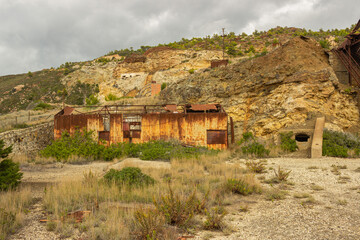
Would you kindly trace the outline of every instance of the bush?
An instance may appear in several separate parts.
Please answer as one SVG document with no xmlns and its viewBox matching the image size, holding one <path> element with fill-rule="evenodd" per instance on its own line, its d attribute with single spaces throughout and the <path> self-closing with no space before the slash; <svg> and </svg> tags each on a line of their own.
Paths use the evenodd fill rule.
<svg viewBox="0 0 360 240">
<path fill-rule="evenodd" d="M 280 133 L 281 146 L 280 144 L 280 146 L 283 151 L 290 152 L 295 152 L 298 148 L 298 147 L 295 140 L 291 138 L 293 136 L 293 132 L 289 131 L 291 132 Z"/>
<path fill-rule="evenodd" d="M 120 99 L 115 95 L 110 93 L 110 95 L 109 93 L 106 97 L 105 95 L 105 101 L 115 101 Z"/>
<path fill-rule="evenodd" d="M 291 172 L 291 170 L 287 171 L 286 170 L 282 170 L 280 166 L 279 166 L 277 171 L 274 169 L 275 178 L 279 181 L 281 182 L 286 181 L 287 181 L 288 178 Z"/>
<path fill-rule="evenodd" d="M 162 83 L 161 86 L 161 90 L 164 90 L 167 86 L 167 84 L 166 83 Z"/>
<path fill-rule="evenodd" d="M 330 48 L 330 44 L 328 40 L 324 39 L 325 40 L 320 40 L 319 43 L 320 44 L 322 48 L 329 49 Z"/>
<path fill-rule="evenodd" d="M 251 194 L 255 192 L 259 192 L 259 190 L 255 185 L 251 185 L 248 183 L 243 179 L 228 179 L 225 186 L 226 190 L 230 191 L 230 192 L 242 195 L 246 195 L 244 196 Z"/>
<path fill-rule="evenodd" d="M 139 209 L 135 211 L 133 224 L 135 229 L 134 230 L 134 234 L 136 237 L 136 239 L 161 239 L 161 236 L 164 230 L 164 226 L 165 222 L 164 216 L 160 214 L 155 210 L 149 209 L 143 210 L 145 209 Z"/>
<path fill-rule="evenodd" d="M 203 154 L 216 154 L 218 150 L 212 150 L 202 147 L 184 147 L 177 142 L 153 141 L 138 144 L 128 143 L 122 143 L 112 144 L 107 147 L 99 143 L 93 139 L 93 131 L 80 130 L 76 130 L 72 136 L 67 132 L 63 132 L 61 138 L 55 141 L 44 149 L 40 151 L 40 154 L 45 157 L 55 157 L 58 161 L 63 160 L 67 161 L 72 156 L 76 156 L 83 157 L 89 160 L 99 160 L 112 161 L 113 159 L 125 156 L 132 157 L 138 157 L 143 160 L 164 160 L 168 161 L 172 158 L 187 158 L 198 157 Z"/>
<path fill-rule="evenodd" d="M 23 174 L 20 171 L 19 164 L 15 163 L 11 160 L 10 159 L 6 159 L 11 152 L 12 151 L 12 147 L 4 148 L 4 141 L 0 139 L 0 158 L 5 160 L 0 161 L 0 191 L 5 191 L 16 188 L 20 183 Z"/>
<path fill-rule="evenodd" d="M 269 155 L 270 151 L 271 150 L 266 149 L 265 146 L 257 142 L 255 138 L 251 132 L 244 132 L 243 135 L 242 139 L 238 142 L 238 145 L 242 145 L 241 149 L 243 154 L 247 155 L 245 156 L 258 157 L 263 157 Z"/>
<path fill-rule="evenodd" d="M 93 94 L 88 97 L 90 98 L 86 98 L 86 105 L 95 105 L 99 103 L 99 99 L 94 95 Z"/>
<path fill-rule="evenodd" d="M 204 228 L 208 230 L 212 230 L 214 229 L 216 230 L 223 229 L 225 225 L 223 221 L 224 216 L 225 218 L 226 212 L 223 207 L 215 207 L 208 211 L 205 208 L 206 219 L 204 223 Z"/>
<path fill-rule="evenodd" d="M 328 130 L 324 130 L 323 135 L 323 155 L 326 156 L 339 157 L 343 157 L 345 158 L 349 156 L 348 152 L 351 148 L 351 150 L 355 150 L 355 153 L 357 153 L 359 148 L 360 148 L 360 139 L 350 134 L 333 131 Z"/>
<path fill-rule="evenodd" d="M 191 74 L 195 73 L 195 70 L 194 69 L 190 69 L 188 72 Z"/>
<path fill-rule="evenodd" d="M 263 161 L 259 161 L 251 160 L 245 163 L 248 169 L 253 172 L 256 173 L 261 173 L 265 172 L 265 163 Z"/>
<path fill-rule="evenodd" d="M 43 102 L 41 102 L 37 104 L 33 110 L 37 111 L 40 110 L 46 110 L 55 108 L 51 105 Z"/>
<path fill-rule="evenodd" d="M 174 193 L 169 185 L 169 192 L 166 194 L 161 196 L 159 200 L 154 200 L 154 204 L 157 210 L 164 215 L 167 223 L 171 225 L 186 226 L 191 219 L 193 218 L 198 201 L 197 200 L 195 191 L 188 196 L 184 196 Z"/>
<path fill-rule="evenodd" d="M 30 127 L 31 126 L 25 123 L 18 123 L 20 124 L 16 124 L 12 126 L 14 129 L 21 129 Z"/>
<path fill-rule="evenodd" d="M 119 185 L 126 184 L 124 185 L 140 187 L 149 185 L 153 185 L 156 181 L 154 179 L 147 175 L 142 173 L 140 169 L 135 167 L 126 167 L 121 170 L 110 169 L 104 176 L 104 179 L 108 182 L 114 182 Z"/>
</svg>

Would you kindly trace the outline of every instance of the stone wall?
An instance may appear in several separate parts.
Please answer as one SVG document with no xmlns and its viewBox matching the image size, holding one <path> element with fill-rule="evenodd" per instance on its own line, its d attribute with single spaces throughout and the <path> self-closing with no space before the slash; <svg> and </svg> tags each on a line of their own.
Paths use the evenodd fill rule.
<svg viewBox="0 0 360 240">
<path fill-rule="evenodd" d="M 39 150 L 50 144 L 53 139 L 54 135 L 54 122 L 52 121 L 50 122 L 34 126 L 28 128 L 8 131 L 0 134 L 0 139 L 4 140 L 5 144 L 5 147 L 13 145 L 13 154 L 30 154 Z"/>
</svg>

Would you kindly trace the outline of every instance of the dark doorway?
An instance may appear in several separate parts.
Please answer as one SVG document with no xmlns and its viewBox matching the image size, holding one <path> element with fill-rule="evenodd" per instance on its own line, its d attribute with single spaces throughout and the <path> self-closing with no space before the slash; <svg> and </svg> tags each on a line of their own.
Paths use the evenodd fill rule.
<svg viewBox="0 0 360 240">
<path fill-rule="evenodd" d="M 300 133 L 295 135 L 295 140 L 299 142 L 308 142 L 308 139 L 311 137 L 307 134 L 303 133 Z"/>
</svg>

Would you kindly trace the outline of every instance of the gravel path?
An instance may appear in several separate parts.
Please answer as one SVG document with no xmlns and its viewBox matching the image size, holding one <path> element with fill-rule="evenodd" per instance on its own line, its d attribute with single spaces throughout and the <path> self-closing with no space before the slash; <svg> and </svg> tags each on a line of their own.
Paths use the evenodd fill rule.
<svg viewBox="0 0 360 240">
<path fill-rule="evenodd" d="M 360 159 L 342 159 L 332 158 L 310 159 L 290 159 L 281 158 L 267 160 L 267 169 L 280 167 L 291 170 L 289 180 L 293 185 L 285 185 L 287 194 L 286 199 L 270 201 L 265 199 L 265 192 L 261 195 L 254 195 L 246 197 L 237 197 L 237 203 L 228 207 L 229 214 L 227 215 L 226 220 L 232 231 L 225 231 L 226 236 L 221 232 L 202 232 L 198 234 L 197 239 L 268 239 L 360 239 L 360 172 L 355 171 L 360 165 Z M 309 198 L 294 198 L 296 193 L 306 193 L 316 201 L 308 203 L 302 203 Z M 264 177 L 268 179 L 275 175 L 271 169 L 268 173 L 256 175 L 260 178 Z M 263 183 L 265 189 L 279 188 L 279 185 L 271 185 Z M 240 212 L 240 206 L 248 205 L 249 212 Z M 332 165 L 339 166 L 338 172 L 332 172 Z M 322 187 L 322 190 L 316 187 Z"/>
</svg>

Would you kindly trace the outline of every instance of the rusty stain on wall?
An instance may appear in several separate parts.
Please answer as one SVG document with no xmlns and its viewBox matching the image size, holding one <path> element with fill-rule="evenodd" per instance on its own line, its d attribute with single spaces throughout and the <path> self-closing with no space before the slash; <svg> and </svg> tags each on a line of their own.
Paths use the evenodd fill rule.
<svg viewBox="0 0 360 240">
<path fill-rule="evenodd" d="M 203 146 L 215 149 L 225 149 L 228 145 L 228 118 L 227 114 L 219 104 L 189 105 L 173 105 L 168 105 L 136 105 L 128 106 L 118 105 L 101 107 L 101 109 L 87 113 L 81 113 L 77 111 L 72 111 L 71 115 L 65 115 L 63 110 L 54 116 L 54 138 L 57 139 L 61 137 L 62 132 L 66 131 L 72 134 L 78 129 L 85 129 L 89 131 L 93 131 L 93 137 L 100 141 L 104 141 L 108 144 L 123 142 L 141 143 L 153 140 L 177 140 L 187 145 L 199 146 Z"/>
</svg>

